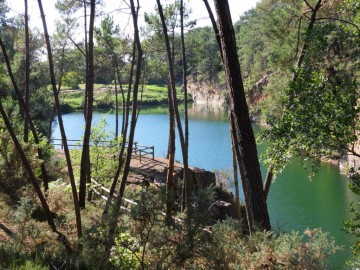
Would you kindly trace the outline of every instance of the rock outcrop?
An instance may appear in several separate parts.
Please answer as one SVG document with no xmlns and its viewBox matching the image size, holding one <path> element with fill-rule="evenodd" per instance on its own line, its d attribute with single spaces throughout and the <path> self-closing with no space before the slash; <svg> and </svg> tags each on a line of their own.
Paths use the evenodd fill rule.
<svg viewBox="0 0 360 270">
<path fill-rule="evenodd" d="M 131 169 L 134 174 L 129 178 L 128 183 L 133 183 L 132 178 L 137 179 L 147 180 L 157 185 L 163 185 L 166 183 L 167 173 L 167 160 L 162 158 L 156 157 L 153 161 L 151 158 L 143 157 L 141 161 L 135 157 L 131 161 Z M 215 174 L 206 170 L 195 167 L 189 166 L 190 174 L 189 173 L 190 181 L 195 190 L 208 187 L 211 185 L 215 185 L 216 181 Z M 183 164 L 175 162 L 174 175 L 175 184 L 183 180 L 184 169 Z"/>
<path fill-rule="evenodd" d="M 205 82 L 190 82 L 188 85 L 188 91 L 192 98 L 194 103 L 197 104 L 204 104 L 211 105 L 224 106 L 226 103 L 226 95 L 222 94 L 226 91 L 226 88 L 221 86 L 217 84 L 213 84 Z"/>
<path fill-rule="evenodd" d="M 360 158 L 350 153 L 345 153 L 341 158 L 339 164 L 341 172 L 346 173 L 347 173 L 350 168 L 354 168 L 356 170 L 360 168 Z M 349 148 L 353 148 L 354 152 L 359 153 L 360 153 L 360 140 L 359 140 L 355 142 L 354 145 L 349 146 Z M 359 133 L 357 135 L 359 139 L 360 132 L 358 132 Z"/>
</svg>

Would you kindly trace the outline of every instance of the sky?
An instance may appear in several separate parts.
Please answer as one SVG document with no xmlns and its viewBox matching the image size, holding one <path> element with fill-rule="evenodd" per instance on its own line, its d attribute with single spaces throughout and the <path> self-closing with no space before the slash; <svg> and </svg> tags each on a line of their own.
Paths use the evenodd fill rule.
<svg viewBox="0 0 360 270">
<path fill-rule="evenodd" d="M 105 12 L 107 12 L 113 16 L 115 21 L 119 24 L 121 29 L 125 29 L 129 25 L 129 20 L 127 4 L 125 3 L 130 1 L 118 0 L 102 0 L 105 4 Z M 210 26 L 211 24 L 204 4 L 202 0 L 185 0 L 184 3 L 189 5 L 192 10 L 191 20 L 197 19 L 197 27 L 204 26 Z M 246 11 L 257 5 L 255 4 L 261 0 L 228 0 L 229 2 L 233 23 Z M 55 28 L 55 19 L 59 19 L 59 15 L 55 8 L 55 4 L 56 0 L 43 0 L 42 2 L 47 21 L 49 33 L 52 33 Z M 28 0 L 30 22 L 30 26 L 42 29 L 41 19 L 38 10 L 37 0 Z M 154 0 L 140 0 L 140 7 L 141 5 L 139 20 L 140 25 L 142 25 L 144 20 L 144 12 L 152 13 L 157 2 Z M 11 12 L 10 12 L 9 16 L 13 16 L 15 14 L 24 14 L 24 0 L 7 0 Z M 209 0 L 209 4 L 211 5 L 214 13 L 213 1 Z M 163 5 L 171 1 L 161 0 Z M 96 21 L 101 21 L 98 17 Z M 114 11 L 119 10 L 121 11 Z"/>
</svg>

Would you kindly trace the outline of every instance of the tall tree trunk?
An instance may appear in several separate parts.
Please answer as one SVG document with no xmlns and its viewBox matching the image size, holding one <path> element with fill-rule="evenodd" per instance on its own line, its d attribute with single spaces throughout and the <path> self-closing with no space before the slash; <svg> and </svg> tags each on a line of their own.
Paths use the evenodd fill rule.
<svg viewBox="0 0 360 270">
<path fill-rule="evenodd" d="M 132 55 L 132 59 L 129 77 L 127 96 L 125 101 L 124 93 L 123 89 L 121 85 L 121 80 L 119 68 L 117 68 L 117 75 L 120 82 L 120 87 L 123 99 L 122 104 L 123 108 L 122 109 L 123 113 L 122 124 L 122 133 L 121 131 L 122 141 L 120 151 L 118 158 L 118 164 L 112 184 L 110 190 L 105 207 L 103 213 L 103 219 L 107 216 L 110 205 L 111 204 L 114 192 L 124 165 L 124 156 L 127 139 L 128 125 L 129 119 L 130 101 L 133 79 L 135 63 L 136 53 L 136 44 L 134 41 Z"/>
<path fill-rule="evenodd" d="M 120 186 L 117 199 L 113 208 L 112 215 L 110 216 L 108 237 L 107 246 L 105 252 L 105 256 L 109 256 L 112 245 L 113 247 L 116 227 L 119 216 L 127 179 L 129 172 L 132 153 L 136 123 L 137 115 L 137 106 L 138 92 L 141 75 L 142 61 L 142 51 L 137 21 L 139 8 L 139 2 L 137 2 L 137 10 L 135 11 L 134 1 L 130 0 L 132 17 L 133 17 L 134 31 L 134 41 L 136 46 L 137 54 L 135 79 L 134 84 L 131 121 L 129 135 L 129 140 L 124 168 Z"/>
<path fill-rule="evenodd" d="M 168 80 L 168 92 L 169 114 L 169 131 L 168 162 L 166 188 L 166 223 L 172 226 L 173 222 L 172 214 L 174 210 L 174 172 L 175 150 L 175 123 L 174 114 L 175 116 L 173 100 L 171 90 L 171 86 Z"/>
<path fill-rule="evenodd" d="M 117 85 L 119 85 L 120 90 L 122 97 L 122 125 L 121 134 L 122 134 L 124 130 L 125 104 L 125 99 L 124 92 L 122 87 L 122 83 L 120 74 L 120 70 L 118 62 L 118 57 L 116 53 L 113 53 L 113 65 L 114 71 L 115 91 L 115 111 L 116 117 L 115 126 L 115 136 L 116 140 L 118 139 L 119 129 L 119 94 Z"/>
<path fill-rule="evenodd" d="M 271 230 L 267 206 L 264 196 L 260 167 L 257 153 L 255 140 L 249 116 L 241 74 L 240 66 L 237 53 L 235 35 L 232 23 L 228 2 L 227 0 L 215 0 L 215 7 L 218 18 L 218 27 L 223 55 L 224 70 L 226 75 L 229 92 L 230 106 L 229 110 L 232 120 L 230 123 L 233 135 L 236 140 L 236 147 L 239 155 L 237 158 L 240 169 L 242 167 L 244 174 L 244 182 L 249 186 L 244 191 L 245 201 L 249 203 L 250 216 L 254 221 L 254 225 L 262 229 Z M 248 228 L 253 231 L 256 228 Z"/>
<path fill-rule="evenodd" d="M 236 214 L 238 219 L 241 219 L 241 214 L 240 195 L 239 188 L 238 173 L 238 169 L 236 157 L 236 153 L 234 140 L 232 137 L 232 154 L 233 168 L 233 172 L 235 191 L 236 209 Z"/>
<path fill-rule="evenodd" d="M 216 39 L 219 49 L 220 55 L 223 62 L 223 53 L 221 48 L 221 44 L 219 32 L 217 24 L 214 17 L 213 13 L 207 0 L 203 0 L 203 1 L 205 5 L 210 18 L 215 35 Z"/>
<path fill-rule="evenodd" d="M 232 145 L 233 164 L 234 174 L 234 184 L 236 187 L 237 178 L 237 174 L 235 175 L 237 168 L 239 168 L 242 185 L 243 190 L 244 194 L 249 194 L 249 185 L 246 180 L 244 174 L 244 170 L 240 161 L 240 154 L 239 149 L 237 146 L 237 137 L 235 133 L 232 128 L 235 126 L 230 110 L 228 116 L 230 127 L 230 134 Z M 216 38 L 219 49 L 220 55 L 224 65 L 224 60 L 221 42 L 218 28 L 213 14 L 209 4 L 207 0 L 203 0 L 210 17 Z M 245 197 L 245 206 L 247 219 L 247 223 L 250 233 L 253 226 L 253 219 L 251 213 L 249 197 Z M 240 205 L 240 197 L 237 201 L 237 205 Z"/>
<path fill-rule="evenodd" d="M 89 62 L 88 64 L 89 58 L 88 40 L 87 23 L 87 4 L 88 2 L 84 0 L 83 4 L 84 10 L 84 30 L 85 50 L 85 63 L 86 67 L 85 84 L 84 103 L 84 118 L 86 122 L 87 113 L 88 99 L 88 91 L 89 79 L 88 74 L 89 76 L 89 69 L 88 71 L 89 66 Z"/>
<path fill-rule="evenodd" d="M 21 107 L 25 114 L 24 114 L 27 119 L 36 144 L 38 145 L 40 144 L 40 140 L 38 135 L 34 124 L 30 113 L 27 107 L 18 87 L 11 67 L 10 60 L 7 54 L 6 49 L 0 37 L 0 46 L 2 50 L 9 76 L 13 85 L 14 90 L 16 95 L 18 99 L 19 105 Z M 41 175 L 43 182 L 45 191 L 49 190 L 48 189 L 48 178 L 47 173 L 44 162 L 41 165 Z M 42 149 L 39 146 L 37 150 L 39 159 L 43 159 Z"/>
<path fill-rule="evenodd" d="M 247 194 L 250 194 L 250 185 L 248 179 L 246 178 L 244 170 L 243 165 L 241 162 L 241 155 L 240 150 L 238 146 L 238 138 L 236 132 L 236 130 L 234 130 L 235 124 L 234 118 L 230 111 L 229 112 L 229 117 L 228 115 L 230 126 L 230 134 L 232 142 L 232 148 L 233 154 L 235 154 L 238 167 L 240 171 L 241 180 L 243 189 L 246 213 L 248 229 L 250 234 L 252 233 L 253 229 L 252 230 L 254 223 L 254 218 L 252 213 L 250 196 Z"/>
<path fill-rule="evenodd" d="M 73 196 L 75 216 L 76 220 L 78 241 L 82 236 L 82 232 L 81 215 L 78 200 L 78 196 L 74 176 L 72 167 L 71 162 L 70 154 L 68 145 L 65 131 L 60 107 L 60 103 L 56 87 L 55 75 L 50 42 L 47 27 L 45 16 L 42 5 L 42 1 L 38 0 L 38 4 L 42 20 L 47 49 L 49 66 L 52 89 L 58 118 L 58 122 L 62 139 L 69 174 L 69 178 Z"/>
<path fill-rule="evenodd" d="M 185 147 L 184 151 L 186 154 L 186 159 L 188 163 L 189 136 L 189 132 L 188 113 L 188 100 L 187 79 L 187 66 L 186 49 L 185 45 L 184 24 L 184 5 L 183 0 L 181 0 L 180 11 L 180 16 L 181 38 L 182 52 L 183 72 L 183 76 L 184 98 L 184 116 L 185 132 L 184 147 Z M 186 170 L 184 166 L 186 177 L 185 179 L 190 179 L 189 176 L 188 164 L 187 163 Z M 184 179 L 183 193 L 183 197 L 185 194 L 186 188 L 185 183 L 186 181 Z M 184 200 L 182 205 L 183 209 L 184 209 L 186 201 Z"/>
<path fill-rule="evenodd" d="M 48 223 L 53 232 L 55 232 L 58 236 L 58 240 L 62 242 L 68 252 L 71 253 L 72 251 L 71 245 L 69 241 L 65 235 L 59 231 L 58 231 L 53 219 L 48 205 L 46 201 L 45 197 L 40 188 L 37 182 L 37 179 L 33 171 L 24 151 L 19 141 L 16 136 L 8 117 L 3 107 L 2 102 L 0 97 L 0 113 L 8 131 L 12 139 L 16 149 L 20 156 L 23 164 L 29 176 L 31 182 L 39 199 L 45 214 Z"/>
<path fill-rule="evenodd" d="M 88 52 L 88 56 L 87 81 L 88 83 L 86 91 L 87 93 L 87 106 L 86 113 L 85 128 L 83 142 L 81 162 L 80 172 L 79 193 L 79 205 L 81 208 L 85 208 L 86 200 L 86 187 L 87 183 L 91 183 L 90 160 L 90 143 L 91 129 L 93 109 L 93 100 L 94 78 L 94 66 L 93 51 L 94 47 L 93 36 L 94 31 L 95 9 L 95 0 L 91 0 L 90 9 L 89 37 Z"/>
<path fill-rule="evenodd" d="M 124 89 L 123 89 L 121 77 L 119 68 L 117 65 L 117 76 L 119 84 L 121 94 L 122 98 L 122 121 L 121 134 L 125 133 L 124 132 L 125 127 L 126 109 L 126 104 L 130 102 L 125 99 Z M 129 91 L 128 92 L 129 94 Z"/>
<path fill-rule="evenodd" d="M 64 67 L 64 63 L 65 47 L 65 43 L 64 43 L 62 48 L 61 59 L 62 59 L 61 62 L 59 76 L 59 77 L 57 92 L 59 96 L 61 90 L 62 84 L 62 79 Z M 50 116 L 50 120 L 48 125 L 48 129 L 47 140 L 49 144 L 51 141 L 52 129 L 54 120 L 56 113 L 56 107 L 54 103 L 53 104 L 52 111 Z"/>
<path fill-rule="evenodd" d="M 176 122 L 178 130 L 180 141 L 183 158 L 184 171 L 187 172 L 188 170 L 188 156 L 185 145 L 184 133 L 182 127 L 178 106 L 175 83 L 174 66 L 167 30 L 165 19 L 160 1 L 161 0 L 156 0 L 160 17 L 162 24 L 167 53 L 168 63 L 169 66 L 170 84 L 172 92 L 173 105 L 174 109 Z M 185 193 L 183 197 L 183 205 L 187 204 L 187 199 L 191 194 L 193 188 L 192 184 L 188 181 L 187 174 L 188 173 L 184 173 L 183 179 L 185 187 Z"/>
<path fill-rule="evenodd" d="M 29 91 L 30 77 L 30 55 L 29 34 L 29 29 L 28 6 L 28 2 L 29 1 L 25 0 L 25 50 L 25 106 L 25 110 L 30 111 L 30 95 Z M 28 142 L 29 132 L 29 127 L 28 118 L 25 113 L 24 122 L 24 142 Z"/>
<path fill-rule="evenodd" d="M 115 66 L 114 80 L 115 88 L 115 140 L 118 141 L 118 137 L 119 123 L 119 110 L 118 105 L 119 107 L 118 96 L 117 80 L 116 71 L 116 64 Z"/>
</svg>

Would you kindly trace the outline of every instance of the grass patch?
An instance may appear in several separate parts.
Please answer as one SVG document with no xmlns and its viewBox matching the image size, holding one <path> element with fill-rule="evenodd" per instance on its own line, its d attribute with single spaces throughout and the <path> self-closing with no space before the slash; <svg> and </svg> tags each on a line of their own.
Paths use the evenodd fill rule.
<svg viewBox="0 0 360 270">
<path fill-rule="evenodd" d="M 143 106 L 162 105 L 166 105 L 168 101 L 167 86 L 165 85 L 148 85 L 144 87 L 144 91 L 142 93 L 140 87 L 139 91 L 139 101 Z M 115 93 L 113 85 L 94 84 L 94 109 L 109 109 L 114 108 L 115 104 Z M 84 99 L 84 90 L 76 90 L 72 91 L 65 91 L 60 93 L 61 103 L 64 107 L 68 108 L 71 107 L 70 111 L 77 111 L 83 109 Z M 184 97 L 179 88 L 177 90 L 177 97 L 179 102 L 184 102 Z M 119 89 L 119 105 L 122 101 L 122 97 Z M 106 90 L 96 91 L 105 87 L 108 89 Z M 81 84 L 79 88 L 83 89 L 85 85 Z M 124 91 L 127 91 L 127 86 L 124 86 Z M 141 96 L 142 100 L 140 101 Z"/>
</svg>

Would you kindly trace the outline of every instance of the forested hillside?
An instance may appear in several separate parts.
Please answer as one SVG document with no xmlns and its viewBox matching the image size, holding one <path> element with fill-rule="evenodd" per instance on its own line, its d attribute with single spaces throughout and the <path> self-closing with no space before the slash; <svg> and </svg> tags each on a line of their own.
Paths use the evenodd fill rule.
<svg viewBox="0 0 360 270">
<path fill-rule="evenodd" d="M 339 249 L 332 237 L 317 227 L 298 232 L 278 230 L 271 220 L 268 204 L 270 188 L 275 179 L 293 159 L 311 168 L 308 173 L 310 180 L 322 160 L 343 160 L 354 192 L 360 196 L 359 157 L 359 124 L 360 0 L 262 0 L 235 21 L 231 19 L 232 6 L 226 0 L 202 1 L 209 18 L 207 27 L 198 27 L 192 12 L 192 1 L 153 1 L 153 10 L 142 11 L 142 1 L 117 1 L 110 11 L 103 0 L 56 0 L 53 8 L 58 12 L 55 31 L 49 33 L 50 11 L 45 9 L 41 0 L 24 0 L 24 12 L 16 13 L 9 9 L 9 0 L 0 1 L 0 269 L 329 269 L 332 256 Z M 189 165 L 192 129 L 189 120 L 189 108 L 192 103 L 216 104 L 226 110 L 227 134 L 230 139 L 232 169 L 216 174 Z M 163 158 L 154 157 L 154 148 L 136 142 L 135 134 L 142 107 L 162 104 L 166 109 L 166 154 Z M 360 264 L 359 211 L 353 203 L 344 229 L 355 238 L 354 256 L 347 264 L 354 268 Z M 71 139 L 72 130 L 65 130 L 64 114 L 79 110 L 84 123 L 81 139 L 74 145 Z M 94 114 L 100 109 L 113 116 L 114 128 L 109 133 L 105 119 L 94 124 Z M 29 25 L 36 15 L 29 13 L 33 5 L 37 8 L 42 22 L 34 28 Z M 268 127 L 256 137 L 252 125 L 255 121 Z M 264 153 L 259 157 L 258 143 L 263 143 Z M 153 123 L 149 123 L 146 134 L 154 132 Z M 56 126 L 59 132 L 58 142 L 52 135 Z M 266 168 L 266 175 L 260 174 L 263 164 Z M 74 129 L 81 129 L 80 123 L 75 123 Z M 230 180 L 233 191 L 227 188 Z M 208 149 L 203 149 L 207 160 Z"/>
</svg>

